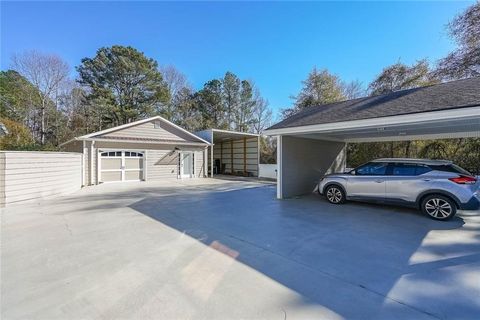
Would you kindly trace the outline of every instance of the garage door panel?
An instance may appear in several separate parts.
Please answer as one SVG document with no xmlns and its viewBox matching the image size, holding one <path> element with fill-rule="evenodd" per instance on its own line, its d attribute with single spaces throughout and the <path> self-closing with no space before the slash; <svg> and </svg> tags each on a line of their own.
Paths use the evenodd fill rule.
<svg viewBox="0 0 480 320">
<path fill-rule="evenodd" d="M 99 165 L 100 173 L 100 182 L 114 182 L 129 181 L 136 180 L 134 181 L 142 180 L 143 178 L 144 163 L 143 152 L 127 150 L 102 150 L 100 153 L 100 161 Z"/>
<path fill-rule="evenodd" d="M 129 181 L 130 180 L 142 180 L 142 171 L 138 171 L 136 170 L 130 171 L 126 170 L 125 173 L 125 180 Z"/>
<path fill-rule="evenodd" d="M 128 169 L 143 169 L 143 158 L 126 158 L 125 161 L 125 168 Z"/>
<path fill-rule="evenodd" d="M 121 167 L 121 158 L 103 158 L 101 162 L 101 169 L 103 170 L 120 169 Z"/>
<path fill-rule="evenodd" d="M 121 181 L 122 177 L 122 175 L 121 171 L 103 171 L 101 174 L 101 178 L 102 182 L 108 182 Z"/>
</svg>

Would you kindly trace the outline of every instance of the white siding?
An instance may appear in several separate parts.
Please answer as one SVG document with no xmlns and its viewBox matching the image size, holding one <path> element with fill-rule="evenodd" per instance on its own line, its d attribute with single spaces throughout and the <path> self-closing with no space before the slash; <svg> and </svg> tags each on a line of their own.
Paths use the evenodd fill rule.
<svg viewBox="0 0 480 320">
<path fill-rule="evenodd" d="M 85 141 L 85 146 L 83 154 L 84 168 L 84 185 L 88 185 L 97 184 L 98 176 L 98 154 L 99 150 L 131 150 L 144 151 L 146 157 L 145 180 L 150 181 L 160 180 L 170 178 L 178 178 L 179 172 L 179 166 L 178 149 L 174 153 L 175 145 L 161 144 L 153 144 L 125 142 L 114 142 L 96 141 L 93 150 L 93 158 L 90 153 L 91 149 L 91 141 Z M 204 161 L 204 147 L 190 146 L 182 145 L 177 147 L 183 151 L 193 151 L 195 154 L 195 177 L 205 177 Z M 82 150 L 83 143 L 79 144 L 73 143 L 72 147 L 69 144 L 64 147 L 65 150 Z M 92 157 L 94 164 L 90 165 Z M 89 173 L 92 168 L 92 175 Z"/>
<path fill-rule="evenodd" d="M 168 150 L 147 150 L 147 180 L 152 181 L 170 178 L 177 178 L 179 174 L 179 153 Z M 204 177 L 205 172 L 204 167 L 204 149 L 194 151 L 194 169 L 195 177 Z"/>
<path fill-rule="evenodd" d="M 179 170 L 179 156 L 178 152 L 174 152 L 171 150 L 147 150 L 147 181 L 156 181 L 169 178 L 177 178 Z"/>
<path fill-rule="evenodd" d="M 155 121 L 153 121 L 133 126 L 128 128 L 122 129 L 105 134 L 100 137 L 114 137 L 133 138 L 162 139 L 182 141 L 191 141 L 200 142 L 194 138 L 172 126 L 160 120 L 155 120 L 160 122 L 160 127 L 155 129 Z"/>
<path fill-rule="evenodd" d="M 194 169 L 195 177 L 204 177 L 205 172 L 204 167 L 205 163 L 204 162 L 204 150 L 200 150 L 202 151 L 195 151 L 194 156 L 195 164 Z"/>
<path fill-rule="evenodd" d="M 0 203 L 4 205 L 51 196 L 71 193 L 81 188 L 82 180 L 81 176 L 82 170 L 82 155 L 78 153 L 50 152 L 0 152 Z"/>
<path fill-rule="evenodd" d="M 136 143 L 114 142 L 101 142 L 97 141 L 95 144 L 94 153 L 94 175 L 96 178 L 97 172 L 97 168 L 96 163 L 98 155 L 98 150 L 106 149 L 125 150 L 138 150 L 145 151 L 146 155 L 146 181 L 156 181 L 171 178 L 178 179 L 179 171 L 179 155 L 178 151 L 174 151 L 175 145 L 161 145 Z M 186 151 L 195 151 L 195 177 L 204 177 L 203 160 L 204 162 L 204 148 L 198 147 L 194 147 L 180 146 L 181 150 Z M 88 163 L 90 158 L 86 156 L 87 160 L 86 166 L 89 167 Z"/>
</svg>

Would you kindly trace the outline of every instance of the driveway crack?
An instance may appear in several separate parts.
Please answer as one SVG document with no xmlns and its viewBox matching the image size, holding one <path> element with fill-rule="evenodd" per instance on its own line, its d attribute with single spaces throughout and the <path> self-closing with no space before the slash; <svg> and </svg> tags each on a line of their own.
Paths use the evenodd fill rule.
<svg viewBox="0 0 480 320">
<path fill-rule="evenodd" d="M 71 236 L 73 236 L 72 230 L 70 228 L 67 220 L 65 216 L 66 215 L 62 215 L 63 221 L 64 219 L 64 224 L 66 229 L 70 235 Z"/>
</svg>

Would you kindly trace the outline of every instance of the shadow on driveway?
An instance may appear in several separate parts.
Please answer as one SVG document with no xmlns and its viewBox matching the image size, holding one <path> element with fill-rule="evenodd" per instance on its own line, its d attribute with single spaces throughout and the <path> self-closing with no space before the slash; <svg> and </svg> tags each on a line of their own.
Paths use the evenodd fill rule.
<svg viewBox="0 0 480 320">
<path fill-rule="evenodd" d="M 480 311 L 480 215 L 473 213 L 464 214 L 449 222 L 433 221 L 414 210 L 376 205 L 349 203 L 339 206 L 331 205 L 315 194 L 291 200 L 276 200 L 274 186 L 247 181 L 195 180 L 105 185 L 84 189 L 72 195 L 23 206 L 8 208 L 2 212 L 1 234 L 1 317 L 7 319 L 116 319 L 303 319 L 475 319 Z"/>
<path fill-rule="evenodd" d="M 188 193 L 157 197 L 148 197 L 129 206 L 135 210 L 177 230 L 222 253 L 242 263 L 300 294 L 303 298 L 300 303 L 304 305 L 320 305 L 343 318 L 431 318 L 473 318 L 480 313 L 478 272 L 480 252 L 478 230 L 473 235 L 462 230 L 465 221 L 459 217 L 447 222 L 433 221 L 413 210 L 355 203 L 338 206 L 328 204 L 315 194 L 296 199 L 277 201 L 273 186 L 243 190 L 198 193 L 194 196 Z"/>
</svg>

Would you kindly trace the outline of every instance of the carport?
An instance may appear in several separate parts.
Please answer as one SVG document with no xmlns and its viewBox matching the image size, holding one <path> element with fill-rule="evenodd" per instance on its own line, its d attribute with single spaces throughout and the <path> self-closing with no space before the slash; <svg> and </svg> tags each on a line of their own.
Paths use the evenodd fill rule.
<svg viewBox="0 0 480 320">
<path fill-rule="evenodd" d="M 274 125 L 265 131 L 265 134 L 277 137 L 277 161 L 278 165 L 277 198 L 286 198 L 311 192 L 320 178 L 327 173 L 344 171 L 346 162 L 346 145 L 350 142 L 367 142 L 421 140 L 472 137 L 480 137 L 480 78 L 477 77 L 430 86 L 399 91 L 383 95 L 362 98 L 308 108 Z"/>
<path fill-rule="evenodd" d="M 259 135 L 257 134 L 216 129 L 209 129 L 197 132 L 194 134 L 211 143 L 209 150 L 208 165 L 210 176 L 218 174 L 224 174 L 246 176 L 258 177 L 259 167 Z"/>
</svg>

